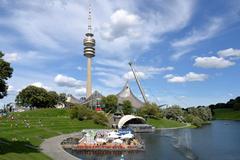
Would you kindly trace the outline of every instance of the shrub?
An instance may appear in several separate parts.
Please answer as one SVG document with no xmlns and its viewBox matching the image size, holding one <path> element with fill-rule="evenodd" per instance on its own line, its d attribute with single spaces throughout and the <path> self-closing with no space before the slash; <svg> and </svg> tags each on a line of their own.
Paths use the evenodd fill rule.
<svg viewBox="0 0 240 160">
<path fill-rule="evenodd" d="M 200 118 L 196 116 L 196 117 L 193 118 L 192 123 L 194 125 L 197 127 L 201 127 L 203 123 L 203 120 Z"/>
<path fill-rule="evenodd" d="M 96 124 L 107 125 L 108 123 L 108 119 L 104 112 L 96 112 L 93 117 L 93 119 Z"/>
<path fill-rule="evenodd" d="M 178 120 L 182 120 L 183 115 L 184 113 L 181 107 L 176 105 L 173 106 L 165 109 L 163 113 L 164 115 L 164 117 L 168 118 L 166 119 Z"/>
<path fill-rule="evenodd" d="M 76 118 L 81 121 L 82 120 L 92 119 L 93 113 L 94 111 L 90 109 L 85 106 L 77 105 L 78 106 L 74 106 L 71 110 L 70 114 L 70 118 L 74 119 L 75 118 Z"/>
<path fill-rule="evenodd" d="M 130 114 L 133 112 L 133 108 L 131 102 L 129 100 L 125 100 L 124 102 L 123 100 L 122 109 L 122 110 L 125 115 Z"/>
<path fill-rule="evenodd" d="M 75 107 L 71 108 L 70 113 L 70 118 L 73 119 L 78 117 L 78 107 L 74 106 Z"/>
<path fill-rule="evenodd" d="M 234 110 L 240 110 L 240 103 L 235 103 L 233 106 Z"/>
<path fill-rule="evenodd" d="M 150 103 L 146 104 L 141 108 L 138 110 L 137 114 L 140 116 L 144 117 L 148 117 L 157 119 L 162 117 L 162 115 L 159 108 L 156 104 L 152 103 L 154 104 L 148 104 Z"/>
</svg>

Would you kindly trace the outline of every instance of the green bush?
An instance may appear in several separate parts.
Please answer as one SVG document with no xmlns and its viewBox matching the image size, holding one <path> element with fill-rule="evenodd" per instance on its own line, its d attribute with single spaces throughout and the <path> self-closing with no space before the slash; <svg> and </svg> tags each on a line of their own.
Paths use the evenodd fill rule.
<svg viewBox="0 0 240 160">
<path fill-rule="evenodd" d="M 186 114 L 184 118 L 185 118 L 185 122 L 192 123 L 192 122 L 195 117 L 194 115 L 190 114 Z"/>
<path fill-rule="evenodd" d="M 71 109 L 70 115 L 71 120 L 72 119 L 76 118 L 81 121 L 83 120 L 92 119 L 92 117 L 94 113 L 94 111 L 90 109 L 85 106 L 79 105 L 75 106 Z"/>
<path fill-rule="evenodd" d="M 129 100 L 125 100 L 124 102 L 123 100 L 122 109 L 122 110 L 125 115 L 130 114 L 133 112 L 133 108 L 131 102 Z"/>
<path fill-rule="evenodd" d="M 201 127 L 203 123 L 203 120 L 200 118 L 196 116 L 196 117 L 193 118 L 192 123 L 194 125 L 197 127 Z"/>
<path fill-rule="evenodd" d="M 75 106 L 71 108 L 70 113 L 70 118 L 73 119 L 78 117 L 78 107 Z"/>
<path fill-rule="evenodd" d="M 159 108 L 156 104 L 152 103 L 154 104 L 148 104 L 150 103 L 146 104 L 138 110 L 137 115 L 144 117 L 154 118 L 157 119 L 162 118 L 162 115 Z"/>
<path fill-rule="evenodd" d="M 172 107 L 167 108 L 163 110 L 163 114 L 165 118 L 166 117 L 168 119 L 177 120 L 182 121 L 184 113 L 181 107 L 177 105 L 173 105 Z"/>
<path fill-rule="evenodd" d="M 93 119 L 96 124 L 107 125 L 108 123 L 108 119 L 104 112 L 96 112 L 93 117 Z"/>
<path fill-rule="evenodd" d="M 240 110 L 240 103 L 235 103 L 233 106 L 234 110 Z"/>
</svg>

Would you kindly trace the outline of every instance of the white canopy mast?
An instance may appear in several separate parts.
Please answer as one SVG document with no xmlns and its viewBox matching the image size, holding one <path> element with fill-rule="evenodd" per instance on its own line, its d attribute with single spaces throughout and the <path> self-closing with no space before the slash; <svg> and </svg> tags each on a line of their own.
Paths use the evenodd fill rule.
<svg viewBox="0 0 240 160">
<path fill-rule="evenodd" d="M 143 98 L 145 103 L 149 103 L 148 102 L 143 89 L 141 86 L 140 82 L 138 78 L 134 68 L 133 69 L 133 65 L 132 62 L 130 62 L 128 63 L 131 68 L 132 71 L 138 86 Z"/>
</svg>

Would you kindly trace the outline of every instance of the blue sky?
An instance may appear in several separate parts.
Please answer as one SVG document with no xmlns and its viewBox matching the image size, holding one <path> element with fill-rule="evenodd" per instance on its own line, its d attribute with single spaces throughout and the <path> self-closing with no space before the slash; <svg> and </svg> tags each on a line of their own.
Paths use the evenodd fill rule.
<svg viewBox="0 0 240 160">
<path fill-rule="evenodd" d="M 161 104 L 178 104 L 184 107 L 199 105 L 208 105 L 212 103 L 223 102 L 240 95 L 239 78 L 240 72 L 240 45 L 239 41 L 240 33 L 240 0 L 214 0 L 210 1 L 204 0 L 134 0 L 130 1 L 110 0 L 92 0 L 93 20 L 93 26 L 96 42 L 96 56 L 93 60 L 93 90 L 98 90 L 105 95 L 118 93 L 128 79 L 132 89 L 137 96 L 141 97 L 127 62 L 133 61 L 136 69 L 149 100 Z M 14 69 L 13 77 L 8 81 L 9 87 L 9 95 L 0 101 L 0 106 L 14 100 L 17 93 L 26 86 L 31 84 L 60 92 L 70 93 L 78 97 L 85 95 L 86 65 L 86 59 L 83 55 L 83 48 L 82 41 L 87 28 L 88 1 L 82 0 L 37 0 L 33 1 L 17 0 L 0 0 L 0 48 L 5 54 L 4 60 L 10 61 Z"/>
</svg>

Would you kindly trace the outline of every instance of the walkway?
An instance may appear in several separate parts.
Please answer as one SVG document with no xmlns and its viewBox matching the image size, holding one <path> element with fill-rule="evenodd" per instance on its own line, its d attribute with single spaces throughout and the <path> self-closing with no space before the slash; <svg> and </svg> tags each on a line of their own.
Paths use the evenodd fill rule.
<svg viewBox="0 0 240 160">
<path fill-rule="evenodd" d="M 77 136 L 80 132 L 76 132 L 74 133 L 61 135 L 44 140 L 44 142 L 40 145 L 41 151 L 42 152 L 47 155 L 54 160 L 79 160 L 78 158 L 68 153 L 62 148 L 61 143 L 63 140 L 73 136 Z"/>
</svg>

